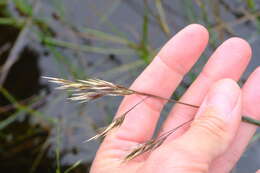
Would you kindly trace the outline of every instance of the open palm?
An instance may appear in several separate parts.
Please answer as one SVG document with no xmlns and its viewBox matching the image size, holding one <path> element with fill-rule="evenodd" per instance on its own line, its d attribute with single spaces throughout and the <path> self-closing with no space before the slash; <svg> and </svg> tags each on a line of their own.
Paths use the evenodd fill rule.
<svg viewBox="0 0 260 173">
<path fill-rule="evenodd" d="M 247 42 L 239 38 L 231 38 L 224 42 L 213 54 L 210 58 L 200 74 L 182 97 L 180 101 L 196 105 L 202 105 L 199 111 L 193 108 L 178 104 L 174 106 L 164 124 L 161 133 L 168 131 L 196 116 L 194 123 L 189 127 L 182 128 L 172 135 L 159 147 L 151 152 L 147 153 L 123 164 L 121 160 L 139 144 L 152 138 L 161 110 L 166 102 L 153 98 L 149 98 L 139 105 L 127 115 L 122 126 L 114 130 L 106 137 L 97 154 L 91 169 L 91 173 L 148 172 L 217 172 L 221 173 L 230 171 L 240 157 L 256 129 L 255 126 L 241 122 L 241 114 L 260 119 L 260 107 L 258 106 L 260 98 L 260 68 L 256 69 L 251 75 L 241 90 L 234 81 L 238 81 L 250 61 L 251 53 L 251 49 Z M 153 61 L 135 81 L 131 87 L 134 90 L 169 98 L 181 81 L 183 77 L 196 62 L 206 47 L 208 40 L 208 32 L 202 25 L 193 24 L 188 26 L 175 35 L 160 51 Z M 117 113 L 117 117 L 137 103 L 141 98 L 135 95 L 125 97 Z M 218 95 L 212 103 L 211 95 L 214 93 Z M 224 118 L 218 117 L 221 113 L 229 115 Z M 224 111 L 230 109 L 229 113 Z M 210 104 L 207 100 L 211 100 Z"/>
</svg>

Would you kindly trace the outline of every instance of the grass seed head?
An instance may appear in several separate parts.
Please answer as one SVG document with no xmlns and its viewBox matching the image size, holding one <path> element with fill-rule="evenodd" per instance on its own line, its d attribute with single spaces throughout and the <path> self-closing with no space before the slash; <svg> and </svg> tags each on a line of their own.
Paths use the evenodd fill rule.
<svg viewBox="0 0 260 173">
<path fill-rule="evenodd" d="M 156 139 L 152 139 L 142 144 L 141 144 L 138 146 L 127 155 L 124 159 L 124 161 L 128 161 L 133 159 L 145 153 L 153 150 L 157 148 L 166 140 L 169 135 L 165 135 L 167 136 L 160 137 Z"/>
<path fill-rule="evenodd" d="M 122 116 L 117 118 L 110 123 L 105 129 L 104 127 L 102 131 L 101 129 L 101 132 L 89 139 L 83 142 L 84 143 L 94 140 L 99 139 L 97 138 L 105 137 L 111 130 L 120 126 L 123 122 L 126 114 Z"/>
<path fill-rule="evenodd" d="M 124 162 L 127 161 L 131 160 L 147 152 L 149 152 L 157 148 L 162 145 L 165 140 L 173 133 L 180 128 L 190 123 L 193 119 L 194 118 L 190 119 L 190 120 L 183 123 L 167 132 L 164 133 L 158 137 L 154 139 L 149 140 L 142 144 L 141 144 L 127 155 L 124 159 Z"/>
<path fill-rule="evenodd" d="M 61 85 L 56 89 L 69 90 L 75 92 L 70 99 L 70 100 L 74 100 L 83 102 L 87 102 L 105 96 L 123 96 L 130 95 L 136 93 L 135 91 L 129 89 L 122 86 L 111 83 L 103 80 L 97 79 L 91 79 L 83 80 L 71 81 L 58 78 L 48 77 L 43 77 L 49 80 L 49 82 L 55 83 Z"/>
</svg>

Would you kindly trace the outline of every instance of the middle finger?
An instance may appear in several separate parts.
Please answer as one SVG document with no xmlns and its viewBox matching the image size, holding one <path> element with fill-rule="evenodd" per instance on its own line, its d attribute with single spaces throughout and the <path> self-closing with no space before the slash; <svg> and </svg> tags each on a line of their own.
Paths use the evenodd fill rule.
<svg viewBox="0 0 260 173">
<path fill-rule="evenodd" d="M 251 56 L 251 50 L 250 46 L 247 42 L 242 39 L 238 38 L 231 38 L 218 47 L 218 48 L 213 54 L 205 66 L 200 74 L 197 78 L 185 93 L 180 100 L 180 101 L 196 105 L 200 105 L 203 99 L 211 85 L 218 80 L 224 78 L 230 78 L 234 80 L 238 80 L 244 71 L 248 64 Z M 176 126 L 182 123 L 190 120 L 195 114 L 197 110 L 193 108 L 190 108 L 184 105 L 178 104 L 174 106 L 165 122 L 164 123 L 162 128 L 161 133 L 167 132 Z M 170 140 L 175 138 L 183 134 L 187 130 L 187 126 L 186 128 L 181 128 L 167 139 Z"/>
</svg>

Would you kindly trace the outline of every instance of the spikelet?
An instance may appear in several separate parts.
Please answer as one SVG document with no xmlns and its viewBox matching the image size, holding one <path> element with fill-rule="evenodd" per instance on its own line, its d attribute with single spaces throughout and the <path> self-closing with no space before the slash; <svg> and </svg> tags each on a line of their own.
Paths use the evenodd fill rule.
<svg viewBox="0 0 260 173">
<path fill-rule="evenodd" d="M 191 122 L 193 119 L 190 120 L 183 123 L 171 130 L 162 134 L 162 135 L 156 138 L 149 140 L 144 143 L 139 145 L 133 150 L 124 158 L 124 162 L 131 160 L 142 154 L 143 154 L 149 151 L 149 152 L 157 148 L 162 145 L 165 140 L 173 133 L 180 128 Z"/>
<path fill-rule="evenodd" d="M 87 140 L 83 141 L 83 143 L 89 142 L 90 141 L 95 140 L 99 138 L 104 137 L 113 129 L 117 127 L 121 126 L 122 122 L 123 123 L 125 116 L 126 115 L 124 115 L 120 117 L 115 119 L 115 120 L 112 121 L 112 123 L 110 123 L 107 127 L 103 128 L 101 132 L 100 132 L 96 135 Z"/>
<path fill-rule="evenodd" d="M 140 144 L 133 150 L 124 158 L 124 162 L 131 160 L 135 158 L 140 155 L 149 151 L 151 151 L 159 147 L 165 140 L 168 136 L 162 136 L 164 137 L 160 137 L 157 139 L 152 139 L 142 144 Z"/>
<path fill-rule="evenodd" d="M 121 126 L 127 114 L 137 106 L 143 102 L 144 100 L 148 98 L 149 97 L 146 97 L 144 98 L 137 103 L 128 110 L 121 115 L 117 118 L 112 121 L 107 127 L 103 128 L 103 130 L 96 135 L 85 141 L 83 143 L 100 138 L 100 137 L 104 137 L 113 129 Z"/>
</svg>

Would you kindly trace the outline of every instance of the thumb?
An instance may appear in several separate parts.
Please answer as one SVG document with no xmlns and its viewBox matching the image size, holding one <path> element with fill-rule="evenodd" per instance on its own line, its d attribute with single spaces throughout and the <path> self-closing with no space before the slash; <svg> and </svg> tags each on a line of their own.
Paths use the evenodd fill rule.
<svg viewBox="0 0 260 173">
<path fill-rule="evenodd" d="M 191 153 L 194 159 L 206 163 L 210 164 L 211 161 L 226 150 L 235 135 L 241 120 L 241 92 L 239 86 L 233 80 L 229 79 L 224 79 L 215 83 L 209 91 L 196 115 L 194 120 L 190 128 L 183 136 L 176 140 L 176 142 L 181 145 L 177 145 L 187 153 Z"/>
</svg>

